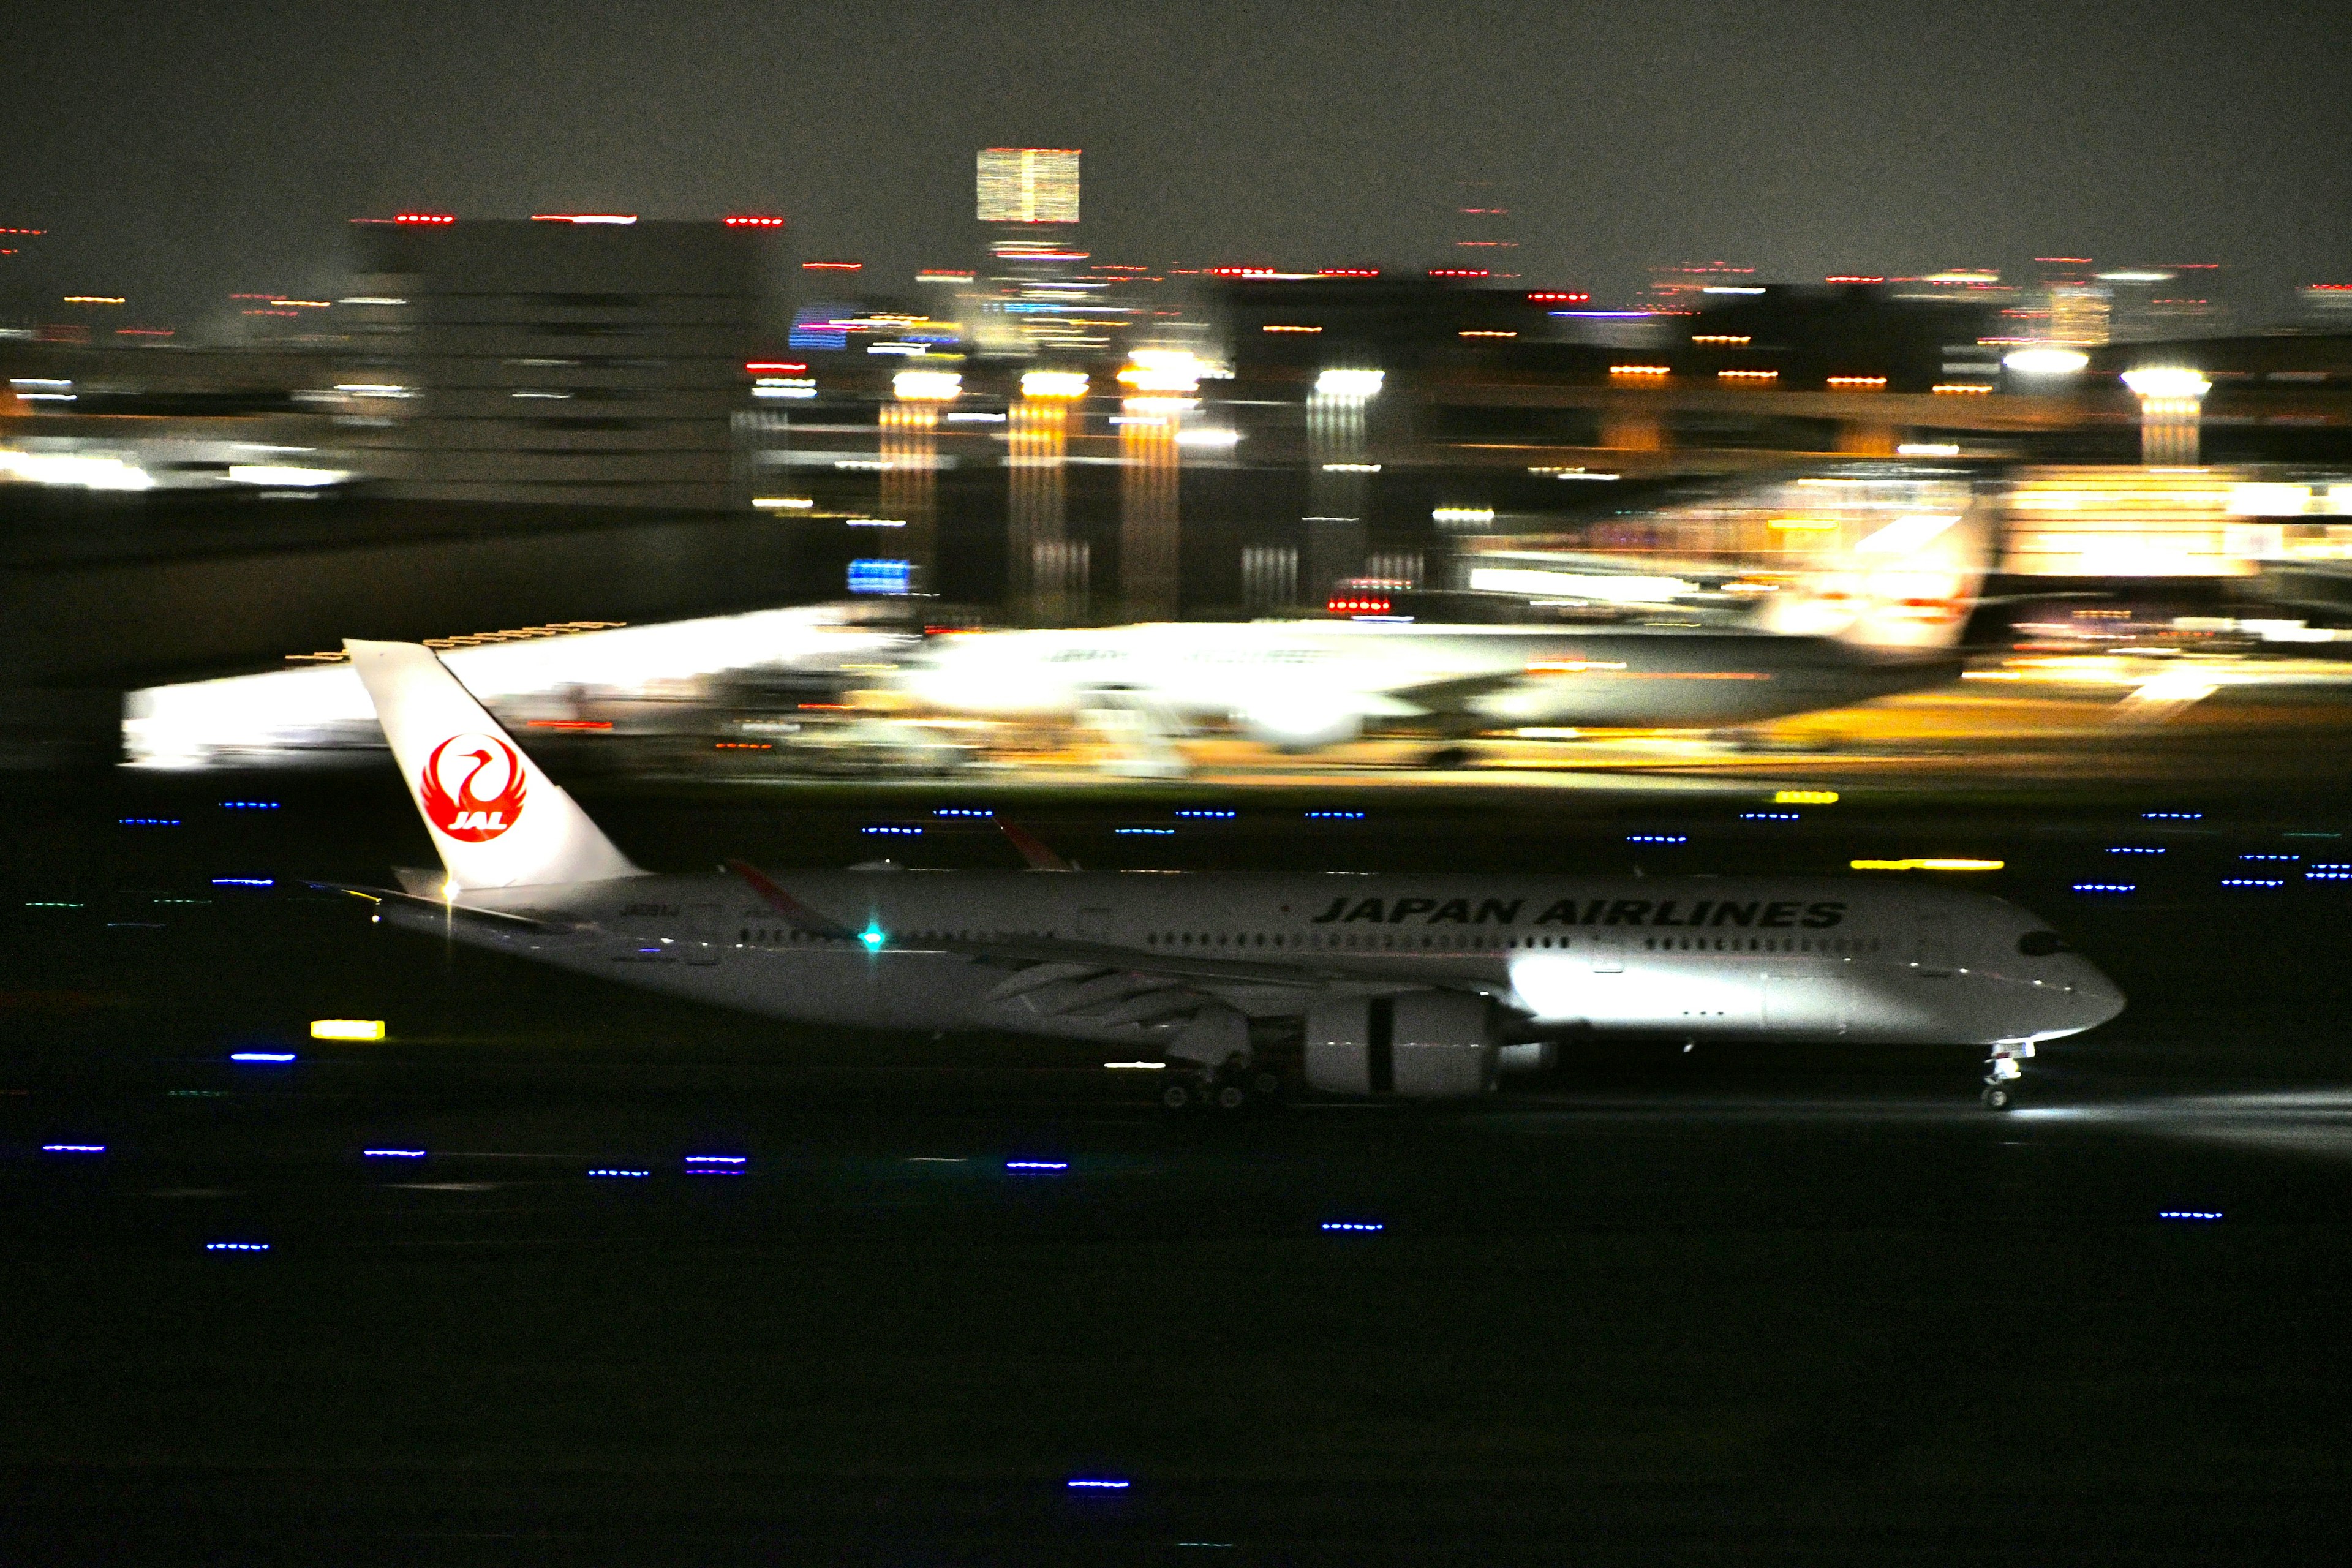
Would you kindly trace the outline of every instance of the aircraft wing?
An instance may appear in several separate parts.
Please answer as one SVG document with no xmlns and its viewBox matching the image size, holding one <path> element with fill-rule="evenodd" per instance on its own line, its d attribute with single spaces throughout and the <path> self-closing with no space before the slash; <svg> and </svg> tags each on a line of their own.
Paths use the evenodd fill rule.
<svg viewBox="0 0 2352 1568">
<path fill-rule="evenodd" d="M 401 891 L 367 886 L 312 880 L 305 884 L 319 890 L 341 892 L 376 903 L 433 913 L 436 916 L 485 924 L 490 929 L 552 935 L 579 930 L 577 923 L 548 920 L 536 916 L 483 909 Z"/>
</svg>

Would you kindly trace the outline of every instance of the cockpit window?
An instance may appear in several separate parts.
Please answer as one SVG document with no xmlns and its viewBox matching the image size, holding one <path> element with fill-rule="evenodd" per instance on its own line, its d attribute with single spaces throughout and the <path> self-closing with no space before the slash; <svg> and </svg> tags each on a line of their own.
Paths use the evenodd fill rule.
<svg viewBox="0 0 2352 1568">
<path fill-rule="evenodd" d="M 2018 942 L 2018 950 L 2021 954 L 2033 957 L 2047 956 L 2067 951 L 2065 944 L 2056 933 L 2049 931 L 2035 931 L 2022 935 Z"/>
</svg>

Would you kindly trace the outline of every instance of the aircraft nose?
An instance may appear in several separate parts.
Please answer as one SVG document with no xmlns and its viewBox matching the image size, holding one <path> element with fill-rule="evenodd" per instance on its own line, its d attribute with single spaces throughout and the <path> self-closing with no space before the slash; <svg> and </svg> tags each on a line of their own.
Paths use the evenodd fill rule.
<svg viewBox="0 0 2352 1568">
<path fill-rule="evenodd" d="M 2084 962 L 2079 963 L 2078 972 L 2069 979 L 2079 1029 L 2088 1029 L 2104 1024 L 2116 1016 L 2125 1009 L 2126 999 L 2118 987 L 2094 965 Z"/>
</svg>

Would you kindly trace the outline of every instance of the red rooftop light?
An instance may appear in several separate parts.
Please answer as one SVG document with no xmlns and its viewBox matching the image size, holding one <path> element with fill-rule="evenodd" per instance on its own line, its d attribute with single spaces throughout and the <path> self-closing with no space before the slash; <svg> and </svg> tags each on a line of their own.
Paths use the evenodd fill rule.
<svg viewBox="0 0 2352 1568">
<path fill-rule="evenodd" d="M 803 363 L 773 362 L 747 362 L 743 369 L 748 373 L 801 374 L 806 372 L 807 366 Z"/>
<path fill-rule="evenodd" d="M 786 218 L 780 216 L 742 215 L 730 215 L 722 219 L 726 226 L 747 227 L 781 228 L 786 226 Z"/>
<path fill-rule="evenodd" d="M 1570 302 L 1574 303 L 1590 302 L 1590 293 L 1571 291 L 1546 290 L 1530 292 L 1528 296 L 1529 302 Z"/>
<path fill-rule="evenodd" d="M 1378 268 L 1340 268 L 1319 269 L 1317 276 L 1329 278 L 1376 278 L 1381 275 Z"/>
<path fill-rule="evenodd" d="M 417 213 L 403 213 L 395 216 L 393 221 L 398 225 L 422 225 L 443 226 L 454 224 L 456 220 L 454 215 Z"/>
<path fill-rule="evenodd" d="M 1490 278 L 1491 274 L 1487 269 L 1467 268 L 1430 268 L 1426 275 L 1432 278 L 1451 278 L 1481 279 Z"/>
</svg>

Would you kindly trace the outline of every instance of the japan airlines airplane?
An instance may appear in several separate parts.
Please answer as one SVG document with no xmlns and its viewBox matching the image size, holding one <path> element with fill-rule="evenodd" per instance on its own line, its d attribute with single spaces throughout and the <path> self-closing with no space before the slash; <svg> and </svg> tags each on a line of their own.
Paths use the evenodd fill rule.
<svg viewBox="0 0 2352 1568">
<path fill-rule="evenodd" d="M 1285 751 L 1308 752 L 1354 740 L 1369 728 L 1419 727 L 1454 736 L 1523 727 L 1720 728 L 1838 707 L 1957 680 L 1963 664 L 1957 646 L 1982 581 L 1990 530 L 1968 510 L 1895 518 L 1765 595 L 1750 629 L 1417 625 L 1380 619 L 1138 626 L 936 636 L 897 685 L 929 706 L 976 716 L 1074 720 L 1086 710 L 1123 709 L 1162 735 L 1203 723 L 1231 725 L 1247 737 Z"/>
<path fill-rule="evenodd" d="M 431 653 L 417 644 L 346 642 L 446 872 L 404 874 L 406 890 L 346 888 L 378 903 L 377 920 L 716 1005 L 810 1024 L 926 1031 L 996 1030 L 1086 1041 L 1170 1068 L 1164 1099 L 1236 1105 L 1294 1082 L 1340 1094 L 1446 1099 L 1486 1092 L 1501 1069 L 1545 1066 L 1557 1041 L 1578 1035 L 1901 1046 L 1972 1042 L 1989 1049 L 1986 1102 L 2001 1108 L 2036 1045 L 2096 1026 L 2123 1007 L 2117 989 L 2027 911 L 1996 899 L 1932 889 L 1824 879 L 1077 872 L 1017 829 L 1007 830 L 1034 869 L 1005 873 L 867 868 L 772 875 L 740 862 L 714 875 L 654 875 L 633 865 Z"/>
</svg>

